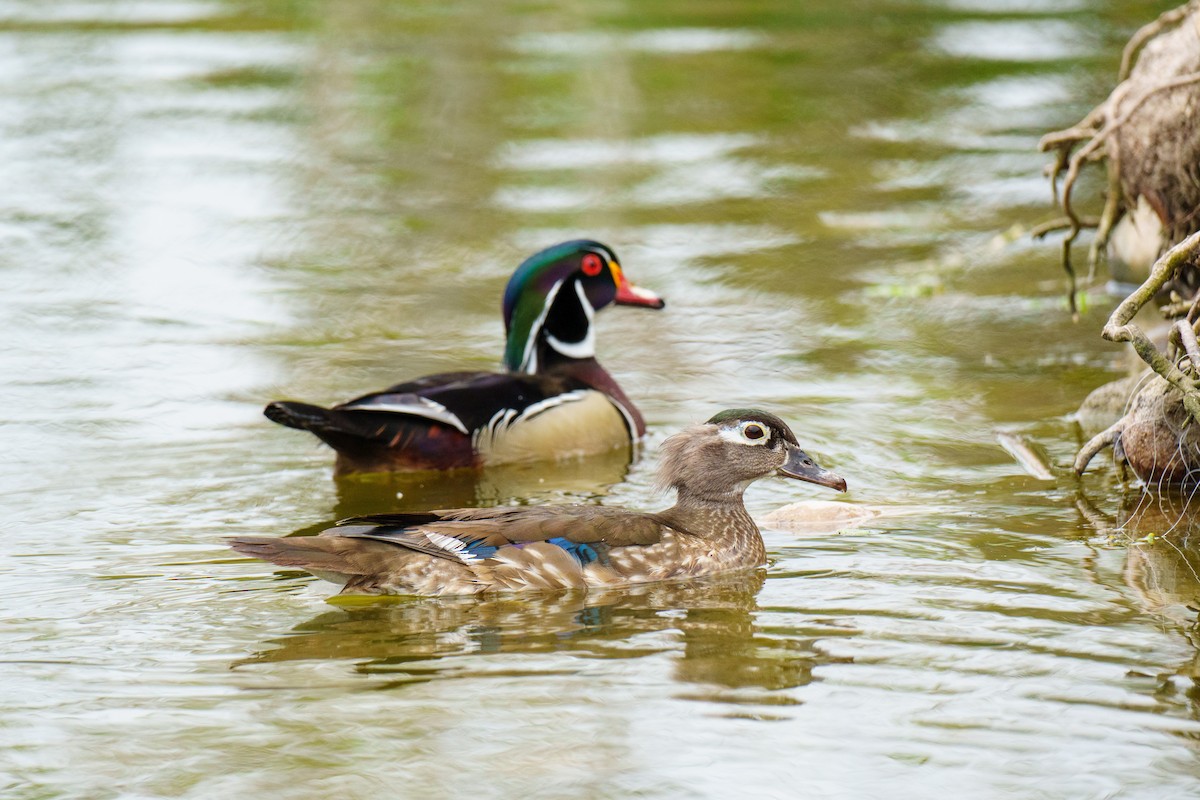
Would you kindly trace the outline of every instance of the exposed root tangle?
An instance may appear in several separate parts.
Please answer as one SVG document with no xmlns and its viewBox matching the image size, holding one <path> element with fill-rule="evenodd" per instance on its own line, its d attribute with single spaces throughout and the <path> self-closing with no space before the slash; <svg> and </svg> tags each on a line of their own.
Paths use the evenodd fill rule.
<svg viewBox="0 0 1200 800">
<path fill-rule="evenodd" d="M 1074 191 L 1086 165 L 1106 162 L 1107 176 L 1104 204 L 1088 254 L 1089 284 L 1106 252 L 1113 229 L 1142 196 L 1155 211 L 1168 234 L 1168 243 L 1179 240 L 1196 228 L 1195 214 L 1200 205 L 1200 187 L 1193 178 L 1193 164 L 1200 161 L 1200 136 L 1196 132 L 1191 111 L 1200 100 L 1200 0 L 1192 0 L 1168 12 L 1136 32 L 1124 49 L 1118 83 L 1108 97 L 1076 125 L 1043 136 L 1038 148 L 1055 156 L 1047 169 L 1055 202 L 1069 224 L 1056 222 L 1039 229 L 1041 236 L 1052 230 L 1066 230 L 1060 259 L 1073 292 L 1068 301 L 1075 312 L 1075 270 L 1071 261 L 1072 247 L 1085 225 L 1074 204 Z"/>
</svg>

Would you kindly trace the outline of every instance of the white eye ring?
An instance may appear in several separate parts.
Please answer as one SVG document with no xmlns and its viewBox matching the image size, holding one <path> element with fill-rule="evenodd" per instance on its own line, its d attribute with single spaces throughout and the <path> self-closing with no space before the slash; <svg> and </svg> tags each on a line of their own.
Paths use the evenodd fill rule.
<svg viewBox="0 0 1200 800">
<path fill-rule="evenodd" d="M 745 421 L 740 424 L 738 429 L 743 441 L 752 445 L 764 445 L 768 443 L 770 439 L 770 432 L 768 428 L 760 423 L 752 421 Z"/>
<path fill-rule="evenodd" d="M 719 428 L 718 435 L 726 441 L 742 445 L 759 446 L 767 445 L 771 439 L 771 430 L 767 425 L 753 420 L 746 420 L 739 423 L 735 428 L 731 426 Z"/>
</svg>

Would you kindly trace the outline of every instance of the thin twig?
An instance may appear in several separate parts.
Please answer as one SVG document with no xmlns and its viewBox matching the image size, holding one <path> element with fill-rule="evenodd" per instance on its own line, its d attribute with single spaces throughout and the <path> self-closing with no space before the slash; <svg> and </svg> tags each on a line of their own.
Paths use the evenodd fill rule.
<svg viewBox="0 0 1200 800">
<path fill-rule="evenodd" d="M 1031 238 L 1040 239 L 1051 233 L 1070 228 L 1072 223 L 1070 219 L 1065 217 L 1060 217 L 1038 225 L 1031 229 L 1030 234 Z M 1079 222 L 1080 228 L 1090 229 L 1097 228 L 1100 223 L 1100 219 L 1096 217 L 1080 217 Z"/>
<path fill-rule="evenodd" d="M 1072 127 L 1043 135 L 1038 144 L 1039 150 L 1043 152 L 1060 147 L 1065 144 L 1071 144 L 1088 139 L 1096 133 L 1102 125 L 1103 120 L 1107 115 L 1107 104 L 1102 104 L 1091 110 L 1085 118 Z"/>
<path fill-rule="evenodd" d="M 1080 227 L 1077 220 L 1072 220 L 1069 231 L 1062 243 L 1062 265 L 1068 277 L 1068 293 L 1069 309 L 1075 322 L 1077 322 L 1079 317 L 1076 294 L 1077 290 L 1077 277 L 1070 258 L 1071 246 L 1080 231 Z"/>
<path fill-rule="evenodd" d="M 1108 191 L 1096 234 L 1089 249 L 1088 264 L 1088 284 L 1093 281 L 1101 253 L 1105 251 L 1112 230 L 1121 213 L 1121 201 L 1120 166 L 1118 154 L 1114 152 L 1107 166 L 1108 172 Z"/>
<path fill-rule="evenodd" d="M 1200 375 L 1200 344 L 1197 340 L 1196 334 L 1191 324 L 1184 320 L 1178 320 L 1170 329 L 1169 344 L 1176 344 L 1183 349 L 1190 363 L 1193 375 Z"/>
<path fill-rule="evenodd" d="M 1162 306 L 1159 310 L 1165 320 L 1177 319 L 1187 314 L 1194 304 L 1193 302 L 1181 301 Z"/>
</svg>

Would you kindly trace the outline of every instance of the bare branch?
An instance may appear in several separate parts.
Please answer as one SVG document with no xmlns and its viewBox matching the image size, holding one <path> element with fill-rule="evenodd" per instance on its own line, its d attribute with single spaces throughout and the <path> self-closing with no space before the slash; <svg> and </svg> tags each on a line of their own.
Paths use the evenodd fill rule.
<svg viewBox="0 0 1200 800">
<path fill-rule="evenodd" d="M 1126 419 L 1122 418 L 1115 424 L 1095 436 L 1084 445 L 1078 453 L 1073 466 L 1076 475 L 1082 475 L 1090 462 L 1100 451 L 1116 443 L 1123 431 Z"/>
<path fill-rule="evenodd" d="M 1040 239 L 1051 233 L 1068 229 L 1072 226 L 1071 220 L 1065 217 L 1060 217 L 1035 226 L 1030 232 L 1030 236 L 1035 239 Z M 1099 227 L 1100 221 L 1098 217 L 1080 217 L 1079 224 L 1081 228 L 1091 229 Z"/>
<path fill-rule="evenodd" d="M 1184 318 L 1172 325 L 1169 337 L 1169 343 L 1178 345 L 1187 356 L 1193 375 L 1200 375 L 1200 344 L 1197 340 L 1196 334 L 1191 324 Z"/>
</svg>

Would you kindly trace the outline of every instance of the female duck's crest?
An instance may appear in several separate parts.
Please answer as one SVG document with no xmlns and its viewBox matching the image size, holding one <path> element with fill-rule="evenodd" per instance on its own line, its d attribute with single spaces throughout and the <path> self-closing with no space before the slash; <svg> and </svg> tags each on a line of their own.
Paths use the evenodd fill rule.
<svg viewBox="0 0 1200 800">
<path fill-rule="evenodd" d="M 595 357 L 592 322 L 595 311 L 612 303 L 662 308 L 665 302 L 653 293 L 632 285 L 624 276 L 615 253 L 603 244 L 590 240 L 574 240 L 551 247 L 532 256 L 520 265 L 510 280 L 504 293 L 503 310 L 507 334 L 504 365 L 509 371 L 533 374 L 548 366 L 538 360 L 579 360 Z"/>
</svg>

